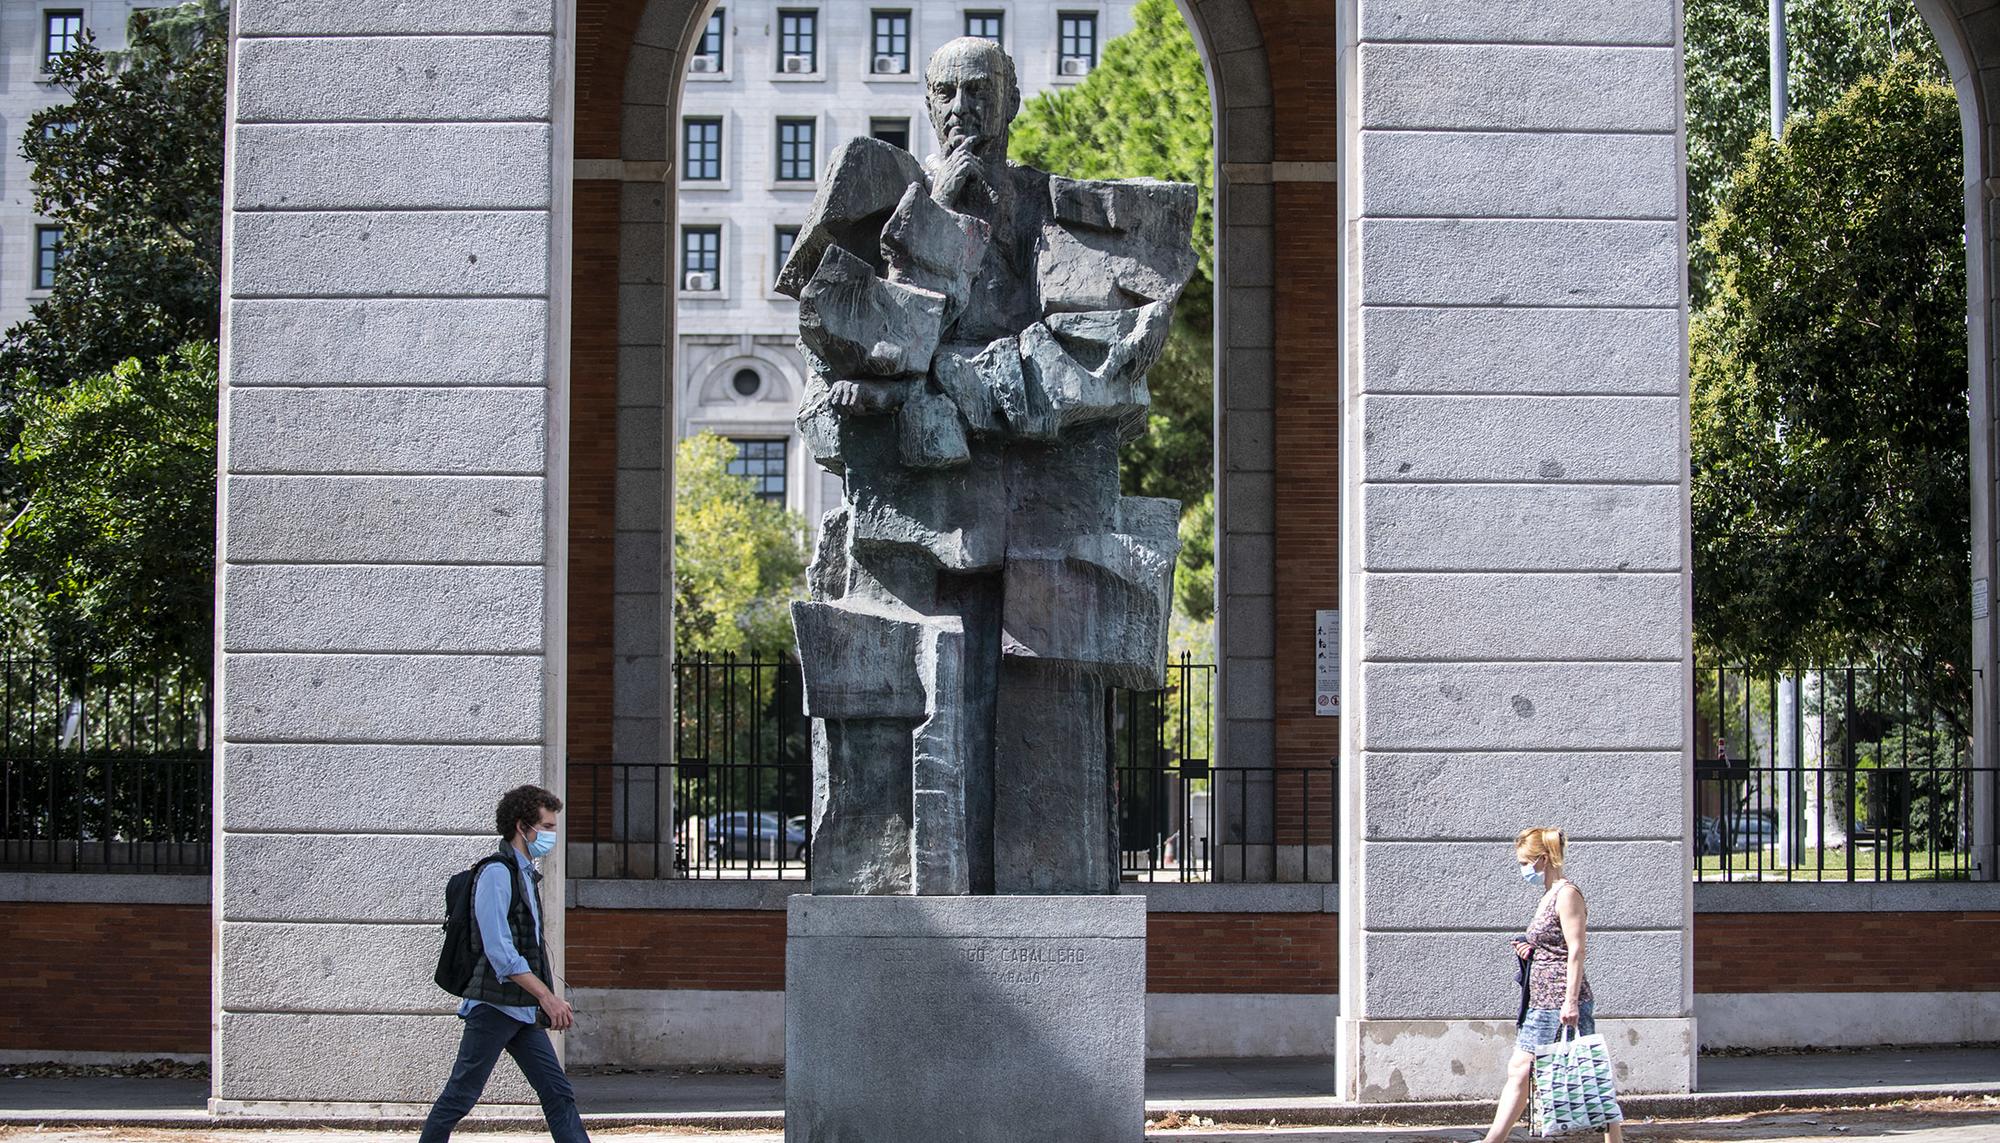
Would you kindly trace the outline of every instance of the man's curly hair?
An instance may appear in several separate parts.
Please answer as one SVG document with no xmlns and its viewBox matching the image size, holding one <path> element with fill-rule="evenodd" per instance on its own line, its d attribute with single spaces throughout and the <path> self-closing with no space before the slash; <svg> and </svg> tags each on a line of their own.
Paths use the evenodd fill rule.
<svg viewBox="0 0 2000 1143">
<path fill-rule="evenodd" d="M 563 803 L 559 797 L 544 788 L 529 784 L 512 789 L 502 796 L 496 808 L 496 828 L 502 840 L 511 841 L 518 826 L 525 824 L 531 828 L 537 827 L 543 810 L 561 811 Z"/>
</svg>

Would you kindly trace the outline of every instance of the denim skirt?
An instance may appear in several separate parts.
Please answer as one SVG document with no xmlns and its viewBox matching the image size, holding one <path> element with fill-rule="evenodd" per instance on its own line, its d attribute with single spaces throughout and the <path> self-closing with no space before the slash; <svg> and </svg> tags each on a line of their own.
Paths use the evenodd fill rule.
<svg viewBox="0 0 2000 1143">
<path fill-rule="evenodd" d="M 1556 1042 L 1562 1034 L 1561 1014 L 1559 1009 L 1529 1008 L 1517 1031 L 1517 1047 L 1532 1054 L 1538 1047 Z M 1580 1005 L 1580 1017 L 1577 1029 L 1577 1036 L 1592 1035 L 1595 1031 L 1592 1001 L 1582 1001 Z"/>
</svg>

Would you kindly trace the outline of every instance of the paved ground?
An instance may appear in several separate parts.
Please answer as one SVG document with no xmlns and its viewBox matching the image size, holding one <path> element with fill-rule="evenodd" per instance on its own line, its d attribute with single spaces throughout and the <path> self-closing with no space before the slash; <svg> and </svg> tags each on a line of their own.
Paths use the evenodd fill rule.
<svg viewBox="0 0 2000 1143">
<path fill-rule="evenodd" d="M 1881 1109 L 1776 1113 L 1686 1121 L 1632 1123 L 1624 1136 L 1633 1143 L 1842 1143 L 1853 1140 L 1902 1143 L 1995 1143 L 2000 1140 L 2000 1101 L 1943 1101 Z M 1437 1128 L 1170 1129 L 1149 1131 L 1147 1138 L 1178 1143 L 1459 1143 L 1480 1138 L 1479 1129 L 1470 1126 Z M 247 1132 L 206 1129 L 166 1130 L 126 1129 L 47 1130 L 18 1126 L 0 1128 L 0 1140 L 9 1143 L 245 1143 Z M 620 1143 L 782 1143 L 782 1134 L 763 1132 L 678 1132 L 649 1129 L 596 1130 L 595 1137 Z M 255 1143 L 384 1143 L 411 1138 L 412 1132 L 255 1131 Z M 461 1133 L 475 1143 L 535 1143 L 547 1136 L 510 1133 Z M 1022 1143 L 1080 1143 L 1023 1139 Z M 1515 1140 L 1527 1143 L 1526 1131 L 1516 1131 Z"/>
<path fill-rule="evenodd" d="M 1700 1063 L 1700 1086 L 1703 1093 L 1798 1092 L 1861 1092 L 1871 1089 L 1980 1091 L 2000 1095 L 2000 1049 L 1980 1048 L 1705 1057 Z M 1283 1105 L 1304 1109 L 1332 1107 L 1332 1062 L 1316 1060 L 1156 1061 L 1147 1068 L 1148 1103 L 1161 1112 L 1188 1105 L 1217 1108 Z M 708 1112 L 779 1112 L 783 1102 L 783 1079 L 773 1071 L 725 1074 L 606 1071 L 578 1074 L 579 1103 L 592 1115 L 635 1116 Z M 0 1066 L 0 1118 L 17 1120 L 25 1114 L 65 1110 L 168 1116 L 202 1112 L 208 1091 L 205 1080 L 114 1077 L 50 1078 L 14 1075 L 19 1069 Z"/>
<path fill-rule="evenodd" d="M 1898 1143 L 2000 1143 L 2000 1048 L 1785 1054 L 1703 1058 L 1700 1072 L 1703 1095 L 1653 1101 L 1654 1122 L 1635 1105 L 1626 1137 L 1636 1143 L 1726 1143 L 1764 1141 L 1894 1140 Z M 1148 1114 L 1160 1123 L 1152 1139 L 1230 1143 L 1466 1143 L 1479 1138 L 1480 1111 L 1458 1104 L 1364 1111 L 1330 1098 L 1331 1063 L 1317 1060 L 1156 1062 L 1147 1069 Z M 360 1143 L 412 1137 L 411 1129 L 342 1132 L 214 1128 L 205 1117 L 206 1080 L 107 1076 L 47 1077 L 25 1068 L 0 1065 L 0 1143 L 191 1143 L 216 1139 L 233 1143 Z M 678 1073 L 607 1071 L 578 1075 L 579 1096 L 596 1135 L 626 1143 L 707 1139 L 773 1143 L 784 1083 L 777 1073 Z M 745 1131 L 611 1125 L 635 1121 L 729 1123 L 732 1112 Z M 1901 1097 L 1907 1102 L 1883 1108 L 1797 1112 L 1789 1108 L 1848 1104 Z M 125 1126 L 43 1129 L 39 1121 L 114 1123 L 120 1119 L 150 1122 L 158 1129 Z M 542 1137 L 490 1130 L 464 1134 L 478 1143 L 518 1143 Z M 1392 1116 L 1403 1123 L 1448 1123 L 1445 1127 L 1325 1126 L 1363 1123 Z M 1956 1092 L 1958 1097 L 1917 1104 L 1927 1090 Z M 1175 1126 L 1179 1112 L 1213 1117 L 1189 1126 Z M 1734 1105 L 1786 1110 L 1727 1116 Z M 1020 1143 L 1090 1143 L 1082 1140 L 1024 1140 Z M 1290 1128 L 1279 1123 L 1315 1123 L 1323 1126 Z"/>
</svg>

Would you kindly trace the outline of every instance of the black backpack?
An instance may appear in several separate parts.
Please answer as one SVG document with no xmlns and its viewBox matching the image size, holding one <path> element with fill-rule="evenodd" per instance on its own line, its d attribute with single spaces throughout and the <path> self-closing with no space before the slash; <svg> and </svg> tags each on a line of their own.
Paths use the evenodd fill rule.
<svg viewBox="0 0 2000 1143">
<path fill-rule="evenodd" d="M 442 927 L 444 938 L 433 979 L 442 989 L 455 996 L 463 996 L 470 987 L 474 971 L 485 954 L 474 913 L 474 894 L 477 878 L 486 865 L 507 859 L 505 854 L 491 854 L 449 878 L 446 887 L 446 919 Z"/>
</svg>

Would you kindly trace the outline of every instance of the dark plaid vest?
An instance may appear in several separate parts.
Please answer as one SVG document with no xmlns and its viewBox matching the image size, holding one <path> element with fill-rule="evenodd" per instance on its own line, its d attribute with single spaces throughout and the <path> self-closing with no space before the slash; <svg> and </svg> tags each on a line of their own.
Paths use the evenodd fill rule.
<svg viewBox="0 0 2000 1143">
<path fill-rule="evenodd" d="M 523 892 L 523 877 L 510 845 L 501 843 L 502 866 L 510 872 L 511 899 L 507 915 L 513 941 L 518 952 L 527 960 L 531 972 L 547 986 L 549 982 L 546 951 L 534 914 Z M 466 998 L 509 1007 L 537 1007 L 539 1002 L 524 988 L 510 980 L 497 976 L 490 961 L 483 954 L 476 962 L 470 982 L 464 994 Z M 529 869 L 527 875 L 536 887 L 526 887 L 528 892 L 537 892 L 542 875 Z"/>
</svg>

